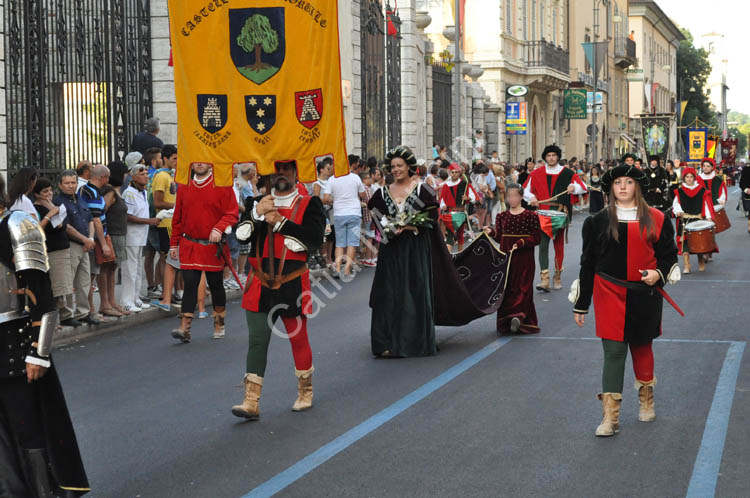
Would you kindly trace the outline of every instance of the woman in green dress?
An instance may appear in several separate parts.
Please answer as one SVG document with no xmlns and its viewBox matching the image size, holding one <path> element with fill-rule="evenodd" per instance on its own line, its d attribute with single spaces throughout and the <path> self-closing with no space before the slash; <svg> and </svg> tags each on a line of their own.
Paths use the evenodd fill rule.
<svg viewBox="0 0 750 498">
<path fill-rule="evenodd" d="M 434 355 L 437 351 L 435 336 L 435 302 L 432 264 L 434 245 L 431 239 L 433 231 L 437 229 L 437 203 L 434 191 L 426 185 L 420 183 L 416 174 L 416 159 L 411 150 L 401 145 L 387 155 L 387 161 L 395 182 L 378 190 L 369 201 L 368 206 L 383 235 L 369 305 L 372 309 L 371 331 L 372 353 L 380 357 L 409 357 Z"/>
</svg>

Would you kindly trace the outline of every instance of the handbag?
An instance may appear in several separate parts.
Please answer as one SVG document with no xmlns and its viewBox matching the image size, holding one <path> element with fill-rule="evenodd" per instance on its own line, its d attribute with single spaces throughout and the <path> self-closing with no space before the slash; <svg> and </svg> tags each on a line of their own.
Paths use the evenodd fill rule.
<svg viewBox="0 0 750 498">
<path fill-rule="evenodd" d="M 95 257 L 96 263 L 100 265 L 108 263 L 114 262 L 116 258 L 114 252 L 112 241 L 110 236 L 106 234 L 105 238 L 105 242 L 106 246 L 110 249 L 112 255 L 108 258 L 104 256 L 103 248 L 102 245 L 98 239 L 96 240 L 95 251 Z"/>
</svg>

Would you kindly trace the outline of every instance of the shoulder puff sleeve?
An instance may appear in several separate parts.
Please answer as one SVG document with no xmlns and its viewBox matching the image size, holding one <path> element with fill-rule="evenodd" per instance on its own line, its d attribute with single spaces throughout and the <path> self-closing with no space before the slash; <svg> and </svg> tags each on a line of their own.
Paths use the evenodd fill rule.
<svg viewBox="0 0 750 498">
<path fill-rule="evenodd" d="M 679 268 L 677 265 L 678 257 L 677 255 L 678 251 L 675 240 L 675 231 L 670 219 L 665 216 L 659 237 L 654 244 L 654 250 L 657 263 L 656 271 L 660 274 L 660 279 L 658 285 L 663 286 L 670 281 L 675 281 L 679 280 Z"/>
<path fill-rule="evenodd" d="M 574 312 L 577 313 L 587 314 L 590 306 L 593 294 L 594 279 L 597 256 L 597 239 L 595 217 L 586 218 L 582 229 L 583 247 L 580 264 L 579 283 L 579 291 L 574 304 Z"/>
<path fill-rule="evenodd" d="M 245 210 L 240 219 L 240 221 L 235 231 L 235 235 L 241 244 L 248 244 L 255 239 L 260 224 L 263 223 L 262 217 L 259 217 L 255 208 L 256 202 L 262 198 L 251 197 L 247 197 L 244 201 Z"/>
</svg>

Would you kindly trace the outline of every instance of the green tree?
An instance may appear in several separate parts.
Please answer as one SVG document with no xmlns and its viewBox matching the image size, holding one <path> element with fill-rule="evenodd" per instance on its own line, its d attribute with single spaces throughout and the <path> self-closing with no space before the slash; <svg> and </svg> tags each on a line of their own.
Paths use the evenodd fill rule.
<svg viewBox="0 0 750 498">
<path fill-rule="evenodd" d="M 681 121 L 683 127 L 695 121 L 696 117 L 703 122 L 713 126 L 717 125 L 716 115 L 707 96 L 710 91 L 705 88 L 712 69 L 708 58 L 709 54 L 705 49 L 695 47 L 693 35 L 683 27 L 682 32 L 686 39 L 681 41 L 677 53 L 676 71 L 677 81 L 677 99 L 689 101 Z M 690 92 L 690 88 L 694 88 L 695 92 Z M 684 90 L 682 84 L 686 85 Z"/>
<path fill-rule="evenodd" d="M 248 68 L 254 71 L 259 71 L 270 67 L 270 65 L 262 62 L 262 51 L 269 55 L 278 49 L 279 41 L 278 35 L 271 25 L 269 19 L 265 16 L 256 14 L 247 19 L 240 34 L 237 38 L 238 45 L 244 50 L 249 53 L 254 53 L 255 57 L 255 63 Z"/>
<path fill-rule="evenodd" d="M 746 156 L 748 143 L 748 136 L 750 133 L 750 123 L 747 123 L 736 128 L 735 126 L 729 127 L 729 136 L 738 140 L 737 151 L 737 161 L 741 158 Z"/>
</svg>

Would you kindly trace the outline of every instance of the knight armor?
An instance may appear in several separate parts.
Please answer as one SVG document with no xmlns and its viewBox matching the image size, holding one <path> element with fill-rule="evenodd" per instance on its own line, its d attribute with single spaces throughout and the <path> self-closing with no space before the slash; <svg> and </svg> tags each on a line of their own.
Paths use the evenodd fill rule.
<svg viewBox="0 0 750 498">
<path fill-rule="evenodd" d="M 34 217 L 23 211 L 12 211 L 8 216 L 8 225 L 14 257 L 14 262 L 16 271 L 21 271 L 31 269 L 39 270 L 45 272 L 49 272 L 49 262 L 46 250 L 45 241 L 45 235 L 39 223 Z"/>
</svg>

